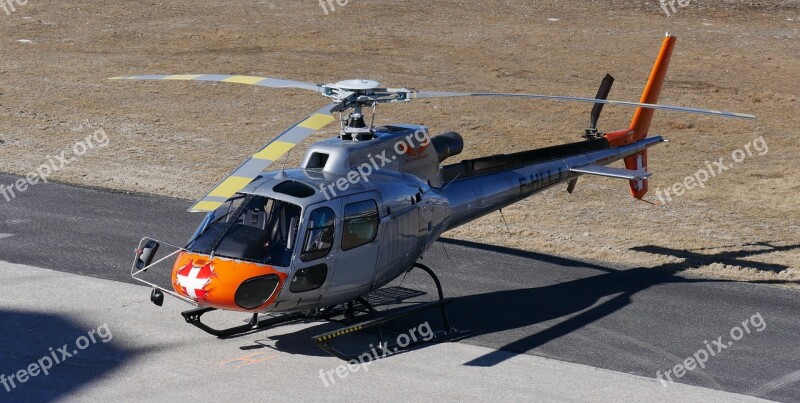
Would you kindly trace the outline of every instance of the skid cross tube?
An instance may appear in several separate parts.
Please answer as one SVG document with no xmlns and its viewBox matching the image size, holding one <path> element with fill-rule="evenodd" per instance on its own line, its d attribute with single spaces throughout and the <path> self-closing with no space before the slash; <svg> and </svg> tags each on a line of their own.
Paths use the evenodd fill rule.
<svg viewBox="0 0 800 403">
<path fill-rule="evenodd" d="M 442 287 L 440 281 L 433 271 L 428 267 L 420 263 L 416 263 L 406 272 L 409 272 L 415 268 L 419 268 L 429 274 L 433 280 L 437 288 L 438 296 L 440 302 L 441 312 L 445 327 L 450 331 L 452 329 L 446 309 L 445 304 L 445 300 Z"/>
</svg>

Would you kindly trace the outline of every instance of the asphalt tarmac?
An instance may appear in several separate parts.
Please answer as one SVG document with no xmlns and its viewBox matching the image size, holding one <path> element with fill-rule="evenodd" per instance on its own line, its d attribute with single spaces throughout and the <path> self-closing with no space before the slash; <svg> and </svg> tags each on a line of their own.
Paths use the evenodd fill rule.
<svg viewBox="0 0 800 403">
<path fill-rule="evenodd" d="M 115 340 L 87 349 L 89 360 L 105 366 L 99 373 L 80 365 L 58 377 L 54 373 L 6 393 L 11 397 L 67 398 L 102 397 L 166 400 L 171 396 L 221 397 L 229 390 L 290 398 L 292 389 L 313 382 L 299 397 L 314 399 L 343 398 L 457 398 L 482 393 L 489 397 L 521 400 L 526 397 L 573 400 L 627 400 L 652 399 L 726 400 L 746 398 L 717 392 L 721 391 L 783 401 L 800 401 L 799 292 L 768 285 L 686 279 L 676 274 L 683 267 L 680 262 L 656 269 L 620 268 L 471 242 L 442 239 L 421 260 L 436 271 L 448 296 L 455 298 L 448 308 L 454 326 L 470 330 L 470 337 L 459 342 L 425 346 L 375 363 L 385 370 L 357 375 L 326 387 L 316 372 L 337 367 L 341 362 L 319 352 L 309 337 L 324 324 L 309 323 L 286 326 L 231 340 L 218 340 L 186 324 L 178 313 L 187 308 L 172 300 L 160 309 L 149 303 L 148 288 L 130 285 L 130 265 L 137 242 L 145 236 L 180 245 L 186 241 L 202 217 L 185 212 L 191 201 L 51 184 L 37 184 L 8 202 L 0 197 L 0 262 L 0 285 L 0 314 L 6 317 L 0 335 L 6 341 L 0 349 L 0 373 L 8 375 L 64 343 L 107 322 Z M 220 375 L 221 362 L 235 359 L 260 346 L 276 357 Z M 424 275 L 413 274 L 392 284 L 433 294 L 434 288 Z M 16 178 L 0 174 L 0 183 L 12 183 Z M 375 385 L 374 395 L 360 390 Z M 655 378 L 670 371 L 663 383 Z M 271 340 L 266 347 L 256 341 Z"/>
</svg>

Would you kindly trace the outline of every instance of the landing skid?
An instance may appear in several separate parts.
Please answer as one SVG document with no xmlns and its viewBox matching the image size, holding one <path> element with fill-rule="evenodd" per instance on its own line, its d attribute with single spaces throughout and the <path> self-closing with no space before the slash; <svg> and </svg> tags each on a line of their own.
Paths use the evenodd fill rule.
<svg viewBox="0 0 800 403">
<path fill-rule="evenodd" d="M 341 336 L 374 328 L 378 330 L 380 353 L 384 356 L 398 352 L 424 342 L 432 342 L 455 341 L 467 337 L 468 332 L 455 329 L 451 324 L 445 306 L 453 300 L 444 297 L 440 281 L 433 271 L 423 264 L 417 263 L 407 270 L 410 271 L 417 267 L 429 274 L 435 283 L 438 294 L 438 300 L 419 304 L 394 312 L 387 316 L 382 316 L 363 296 L 340 306 L 330 308 L 311 313 L 292 313 L 260 320 L 255 312 L 248 324 L 222 329 L 215 329 L 202 322 L 201 318 L 204 314 L 217 310 L 213 308 L 199 308 L 181 312 L 186 322 L 214 336 L 225 338 L 249 333 L 287 323 L 310 319 L 321 319 L 346 324 L 343 328 L 312 337 L 320 348 L 334 356 L 344 360 L 352 360 L 364 355 L 364 351 L 357 354 L 347 354 L 333 346 L 330 342 Z M 433 337 L 426 340 L 415 340 L 402 346 L 397 343 L 388 343 L 384 338 L 383 325 L 395 320 L 407 317 L 439 307 L 444 329 L 433 333 Z M 332 318 L 342 315 L 344 321 L 338 321 Z M 358 317 L 369 316 L 369 319 L 359 321 Z"/>
<path fill-rule="evenodd" d="M 221 338 L 225 338 L 250 333 L 283 324 L 309 319 L 319 319 L 331 321 L 335 321 L 333 317 L 340 315 L 344 315 L 345 319 L 344 324 L 350 324 L 357 313 L 363 311 L 356 308 L 354 302 L 366 307 L 368 313 L 377 314 L 373 307 L 366 302 L 363 298 L 360 297 L 355 300 L 347 303 L 344 307 L 334 307 L 322 310 L 315 313 L 305 313 L 297 312 L 259 320 L 257 312 L 253 314 L 248 324 L 222 329 L 215 329 L 202 322 L 201 317 L 205 314 L 217 310 L 216 308 L 206 307 L 198 308 L 182 312 L 181 314 L 188 323 L 210 334 Z"/>
<path fill-rule="evenodd" d="M 453 300 L 444 297 L 440 281 L 433 271 L 423 264 L 417 263 L 407 271 L 418 268 L 429 274 L 434 281 L 438 291 L 438 300 L 431 302 L 418 304 L 383 317 L 363 299 L 359 302 L 366 305 L 375 318 L 356 323 L 337 330 L 318 335 L 312 338 L 320 348 L 332 355 L 343 360 L 363 360 L 365 356 L 373 360 L 392 354 L 397 353 L 419 344 L 429 342 L 457 341 L 468 336 L 468 331 L 459 331 L 451 325 L 445 306 Z M 410 339 L 401 346 L 398 342 L 388 343 L 385 338 L 382 326 L 392 321 L 437 308 L 440 309 L 441 316 L 445 329 L 434 332 L 433 337 L 426 340 Z M 377 327 L 379 339 L 378 349 L 352 354 L 345 353 L 335 347 L 330 343 L 335 339 L 344 335 L 362 331 Z"/>
<path fill-rule="evenodd" d="M 206 313 L 217 310 L 214 308 L 207 308 L 194 309 L 180 313 L 187 322 L 212 335 L 222 338 L 244 334 L 282 324 L 300 320 L 307 317 L 305 314 L 299 313 L 288 314 L 276 317 L 260 320 L 258 318 L 258 314 L 254 313 L 248 324 L 224 329 L 215 329 L 201 322 L 201 316 Z"/>
</svg>

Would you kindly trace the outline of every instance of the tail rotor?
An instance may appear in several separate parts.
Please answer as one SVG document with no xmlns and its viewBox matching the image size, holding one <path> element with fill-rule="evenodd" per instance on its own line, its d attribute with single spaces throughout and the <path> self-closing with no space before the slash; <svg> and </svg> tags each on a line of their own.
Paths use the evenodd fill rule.
<svg viewBox="0 0 800 403">
<path fill-rule="evenodd" d="M 582 136 L 587 140 L 593 140 L 601 137 L 605 134 L 598 131 L 597 126 L 599 118 L 605 104 L 603 103 L 595 103 L 592 109 L 590 119 L 590 126 L 585 130 L 585 134 Z M 606 74 L 602 81 L 595 98 L 601 100 L 607 100 L 615 78 L 609 74 Z"/>
</svg>

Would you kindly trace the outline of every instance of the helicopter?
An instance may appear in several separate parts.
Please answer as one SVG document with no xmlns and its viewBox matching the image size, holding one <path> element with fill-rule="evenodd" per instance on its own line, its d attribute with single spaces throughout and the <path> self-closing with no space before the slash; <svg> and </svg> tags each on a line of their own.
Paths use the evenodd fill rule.
<svg viewBox="0 0 800 403">
<path fill-rule="evenodd" d="M 187 322 L 217 337 L 228 337 L 306 318 L 327 318 L 341 314 L 348 319 L 344 328 L 313 337 L 321 348 L 342 359 L 351 357 L 331 346 L 332 338 L 382 325 L 392 320 L 432 309 L 440 309 L 445 329 L 438 332 L 435 340 L 452 340 L 466 335 L 449 324 L 442 285 L 432 270 L 418 260 L 444 232 L 501 209 L 551 187 L 567 182 L 567 191 L 572 194 L 581 175 L 593 175 L 628 180 L 632 197 L 642 200 L 648 190 L 647 149 L 666 141 L 662 136 L 647 136 L 656 109 L 754 120 L 754 115 L 657 104 L 676 39 L 667 33 L 639 102 L 607 100 L 615 78 L 606 74 L 595 98 L 512 93 L 419 91 L 406 88 L 386 88 L 372 80 L 346 80 L 328 85 L 253 76 L 202 74 L 119 76 L 117 80 L 174 80 L 234 83 L 273 88 L 295 88 L 319 93 L 332 101 L 279 135 L 243 163 L 189 209 L 207 215 L 185 246 L 170 245 L 147 237 L 140 241 L 131 271 L 133 278 L 152 287 L 151 300 L 161 307 L 165 293 L 197 307 L 181 313 Z M 502 154 L 442 164 L 463 151 L 465 141 L 456 131 L 430 136 L 426 126 L 403 124 L 373 125 L 377 105 L 450 97 L 508 98 L 592 103 L 590 123 L 580 141 L 508 154 Z M 382 317 L 364 297 L 415 268 L 426 271 L 436 284 L 438 299 Z M 338 118 L 341 127 L 338 136 L 310 144 L 299 167 L 264 172 L 297 144 Z M 636 108 L 629 128 L 604 133 L 596 127 L 605 104 Z M 248 324 L 217 330 L 202 322 L 201 316 L 216 309 L 251 313 Z M 146 271 L 171 259 L 171 290 L 141 277 Z M 154 262 L 157 250 L 165 244 L 175 250 Z M 363 111 L 372 107 L 372 121 L 368 124 Z M 625 168 L 607 166 L 623 159 Z M 359 311 L 370 318 L 357 321 Z M 261 314 L 278 314 L 262 319 Z"/>
</svg>

